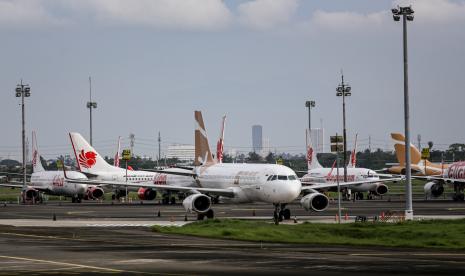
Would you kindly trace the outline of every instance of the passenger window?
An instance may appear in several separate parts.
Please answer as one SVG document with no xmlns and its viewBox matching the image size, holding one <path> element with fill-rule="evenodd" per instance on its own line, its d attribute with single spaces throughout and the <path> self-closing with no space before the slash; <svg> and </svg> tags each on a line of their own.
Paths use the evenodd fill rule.
<svg viewBox="0 0 465 276">
<path fill-rule="evenodd" d="M 285 175 L 278 175 L 278 180 L 287 180 L 287 176 Z"/>
</svg>

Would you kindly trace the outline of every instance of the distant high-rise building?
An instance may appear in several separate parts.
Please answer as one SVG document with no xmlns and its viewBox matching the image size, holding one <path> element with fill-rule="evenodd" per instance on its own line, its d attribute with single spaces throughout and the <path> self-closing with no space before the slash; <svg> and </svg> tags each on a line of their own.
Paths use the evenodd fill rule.
<svg viewBox="0 0 465 276">
<path fill-rule="evenodd" d="M 260 125 L 253 125 L 252 128 L 252 142 L 253 152 L 259 153 L 261 152 L 263 147 L 262 144 L 263 143 L 262 138 L 262 126 Z"/>
<path fill-rule="evenodd" d="M 325 145 L 324 129 L 322 128 L 313 128 L 311 131 L 311 138 L 312 144 L 317 153 L 322 153 L 326 152 Z"/>
<path fill-rule="evenodd" d="M 175 158 L 181 161 L 186 162 L 193 161 L 195 158 L 195 149 L 194 145 L 173 144 L 172 144 L 168 146 L 167 152 L 167 156 L 166 156 L 168 159 Z"/>
</svg>

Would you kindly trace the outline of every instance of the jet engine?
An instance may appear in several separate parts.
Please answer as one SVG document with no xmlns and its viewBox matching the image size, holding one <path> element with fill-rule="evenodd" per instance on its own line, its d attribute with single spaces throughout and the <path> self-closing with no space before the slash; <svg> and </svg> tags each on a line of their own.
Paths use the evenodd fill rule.
<svg viewBox="0 0 465 276">
<path fill-rule="evenodd" d="M 191 212 L 202 213 L 206 213 L 210 210 L 211 206 L 211 201 L 210 197 L 203 194 L 194 194 L 187 197 L 183 200 L 183 205 L 186 211 Z"/>
<path fill-rule="evenodd" d="M 155 199 L 157 194 L 155 190 L 151 188 L 146 188 L 140 187 L 137 193 L 140 200 L 153 200 Z"/>
<path fill-rule="evenodd" d="M 301 206 L 307 211 L 311 211 L 311 210 L 319 212 L 320 211 L 324 211 L 327 207 L 329 204 L 329 199 L 324 194 L 320 193 L 312 193 L 302 197 L 302 198 L 300 202 Z"/>
<path fill-rule="evenodd" d="M 35 189 L 29 188 L 22 192 L 25 200 L 30 200 L 37 199 L 39 196 L 39 191 Z"/>
<path fill-rule="evenodd" d="M 103 197 L 104 193 L 103 189 L 98 187 L 92 186 L 90 188 L 89 186 L 86 193 L 87 197 L 87 198 L 92 199 L 98 199 L 102 197 Z"/>
<path fill-rule="evenodd" d="M 442 195 L 444 191 L 444 187 L 440 183 L 433 181 L 429 182 L 427 182 L 424 187 L 424 190 L 425 194 L 426 194 L 433 197 L 438 197 Z"/>
<path fill-rule="evenodd" d="M 372 192 L 377 195 L 383 195 L 387 193 L 388 193 L 389 189 L 387 185 L 381 183 L 377 183 L 373 191 Z"/>
</svg>

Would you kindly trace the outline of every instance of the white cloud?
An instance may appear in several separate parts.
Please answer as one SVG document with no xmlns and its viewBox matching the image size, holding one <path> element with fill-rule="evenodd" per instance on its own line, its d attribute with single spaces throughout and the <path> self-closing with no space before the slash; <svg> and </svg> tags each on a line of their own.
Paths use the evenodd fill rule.
<svg viewBox="0 0 465 276">
<path fill-rule="evenodd" d="M 255 0 L 238 5 L 239 18 L 239 22 L 244 25 L 259 30 L 263 30 L 272 28 L 278 25 L 284 24 L 290 21 L 298 6 L 298 0 Z"/>
<path fill-rule="evenodd" d="M 319 10 L 314 13 L 311 22 L 313 24 L 317 27 L 320 27 L 332 29 L 341 29 L 345 30 L 350 29 L 357 29 L 370 27 L 377 26 L 381 25 L 389 19 L 387 11 L 376 12 L 374 13 L 364 14 L 352 12 L 327 12 Z"/>
<path fill-rule="evenodd" d="M 15 1 L 9 0 L 0 0 L 0 28 L 11 28 L 38 27 L 45 25 L 58 24 L 61 20 L 55 18 L 46 10 L 41 1 L 31 1 L 19 0 Z"/>
<path fill-rule="evenodd" d="M 94 14 L 95 18 L 102 22 L 112 24 L 127 24 L 142 25 L 159 28 L 178 29 L 189 29 L 212 30 L 219 29 L 228 26 L 232 19 L 231 13 L 221 0 L 116 0 L 74 0 L 73 5 L 74 9 L 83 9 Z"/>
</svg>

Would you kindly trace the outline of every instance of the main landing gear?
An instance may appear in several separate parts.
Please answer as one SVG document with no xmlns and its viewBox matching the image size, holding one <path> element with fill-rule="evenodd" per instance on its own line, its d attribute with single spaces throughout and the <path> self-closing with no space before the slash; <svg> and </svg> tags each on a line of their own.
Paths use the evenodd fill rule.
<svg viewBox="0 0 465 276">
<path fill-rule="evenodd" d="M 205 213 L 198 213 L 197 216 L 197 220 L 204 220 L 205 216 L 206 217 L 209 219 L 213 219 L 214 217 L 214 211 L 211 209 L 210 209 Z"/>
<path fill-rule="evenodd" d="M 464 193 L 464 189 L 463 185 L 455 183 L 454 186 L 454 190 L 455 192 L 453 196 L 453 200 L 456 201 L 464 201 L 465 198 Z"/>
<path fill-rule="evenodd" d="M 275 208 L 275 210 L 273 216 L 274 221 L 276 225 L 280 224 L 278 223 L 284 220 L 288 220 L 291 218 L 291 214 L 290 209 L 286 208 L 286 204 L 274 204 Z"/>
<path fill-rule="evenodd" d="M 73 196 L 72 199 L 72 203 L 81 203 L 82 199 L 81 197 L 76 195 L 77 196 Z"/>
</svg>

